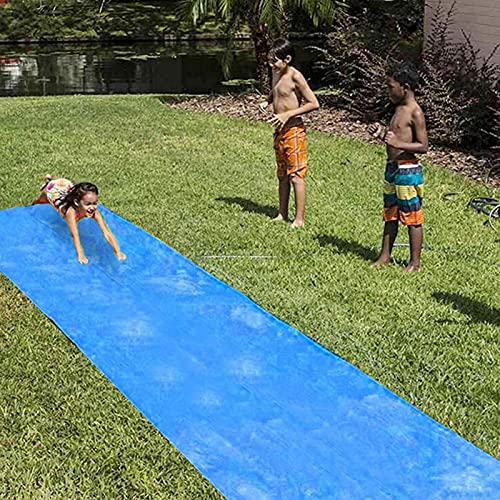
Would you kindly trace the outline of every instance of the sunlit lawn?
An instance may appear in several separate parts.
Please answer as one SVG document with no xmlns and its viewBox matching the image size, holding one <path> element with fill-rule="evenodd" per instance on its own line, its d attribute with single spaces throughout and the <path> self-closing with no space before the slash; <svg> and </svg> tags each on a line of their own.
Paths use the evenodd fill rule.
<svg viewBox="0 0 500 500">
<path fill-rule="evenodd" d="M 384 159 L 383 148 L 317 133 L 309 133 L 310 166 L 305 230 L 291 231 L 288 225 L 269 222 L 278 204 L 271 131 L 267 125 L 169 109 L 155 96 L 112 96 L 9 99 L 0 99 L 0 209 L 27 203 L 34 197 L 45 173 L 94 182 L 100 187 L 102 203 L 153 234 L 264 307 L 347 360 L 443 424 L 495 456 L 500 457 L 499 381 L 500 293 L 500 235 L 482 224 L 484 217 L 465 207 L 470 196 L 493 194 L 455 174 L 426 164 L 426 217 L 423 273 L 409 275 L 402 272 L 400 264 L 407 258 L 408 248 L 396 248 L 397 264 L 373 271 L 368 264 L 376 256 L 382 230 L 380 182 Z M 0 498 L 216 498 L 219 494 L 93 366 L 59 330 L 5 278 L 0 275 Z M 399 242 L 407 242 L 406 232 L 401 232 Z M 448 192 L 459 193 L 452 198 L 442 198 Z"/>
</svg>

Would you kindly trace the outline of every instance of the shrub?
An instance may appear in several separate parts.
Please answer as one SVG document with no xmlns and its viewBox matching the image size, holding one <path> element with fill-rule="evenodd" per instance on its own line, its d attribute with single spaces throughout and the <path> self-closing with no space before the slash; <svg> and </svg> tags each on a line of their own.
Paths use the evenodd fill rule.
<svg viewBox="0 0 500 500">
<path fill-rule="evenodd" d="M 500 108 L 500 68 L 491 62 L 495 51 L 489 57 L 482 59 L 466 34 L 461 44 L 450 41 L 450 27 L 453 23 L 454 3 L 446 14 L 439 4 L 431 23 L 432 28 L 424 52 L 416 61 L 419 67 L 420 87 L 417 91 L 417 98 L 425 111 L 431 141 L 437 144 L 481 149 L 500 145 L 500 123 L 494 118 Z M 385 76 L 388 64 L 410 58 L 404 48 L 409 39 L 396 41 L 385 35 L 377 41 L 373 34 L 373 28 L 365 28 L 365 22 L 351 17 L 343 20 L 329 36 L 325 48 L 315 48 L 320 54 L 319 66 L 324 72 L 323 84 L 340 90 L 340 101 L 367 120 L 383 120 L 387 118 L 389 109 L 385 81 Z"/>
<path fill-rule="evenodd" d="M 463 32 L 464 40 L 460 43 L 450 42 L 450 27 L 453 23 L 454 4 L 445 15 L 440 2 L 431 23 L 431 30 L 423 56 L 420 73 L 424 84 L 422 88 L 422 104 L 427 112 L 435 141 L 453 145 L 462 145 L 467 147 L 484 148 L 500 144 L 499 139 L 493 135 L 484 132 L 485 125 L 495 123 L 495 111 L 500 109 L 498 86 L 500 75 L 500 68 L 491 62 L 497 46 L 489 56 L 483 59 L 479 55 L 479 51 L 473 47 L 469 35 Z"/>
<path fill-rule="evenodd" d="M 0 8 L 0 26 L 6 26 L 0 32 L 0 39 L 23 40 L 48 40 L 60 37 L 62 33 L 73 31 L 86 34 L 87 31 L 92 29 L 95 17 L 93 13 L 96 9 L 93 0 L 84 0 L 77 2 L 70 0 L 13 0 L 4 7 Z"/>
<path fill-rule="evenodd" d="M 325 72 L 321 82 L 325 86 L 339 90 L 337 100 L 368 120 L 378 119 L 387 113 L 388 102 L 385 84 L 385 76 L 387 69 L 386 61 L 374 50 L 367 47 L 362 32 L 362 28 L 358 28 L 355 18 L 347 17 L 339 24 L 337 29 L 329 34 L 324 48 L 314 47 L 321 57 L 317 64 L 318 68 Z"/>
</svg>

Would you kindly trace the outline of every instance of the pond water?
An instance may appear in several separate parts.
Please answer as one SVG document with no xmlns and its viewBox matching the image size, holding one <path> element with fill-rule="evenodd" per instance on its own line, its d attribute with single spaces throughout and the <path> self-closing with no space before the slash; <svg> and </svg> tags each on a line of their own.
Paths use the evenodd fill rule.
<svg viewBox="0 0 500 500">
<path fill-rule="evenodd" d="M 242 86 L 233 80 L 255 79 L 255 59 L 252 43 L 248 41 L 238 41 L 229 51 L 223 42 L 198 41 L 194 42 L 139 43 L 127 44 L 90 44 L 0 45 L 0 96 L 56 95 L 69 94 L 171 93 L 216 93 L 228 90 L 241 90 Z M 308 41 L 295 44 L 297 49 L 296 65 L 301 69 L 315 88 L 321 77 L 313 67 L 314 53 L 307 47 L 316 43 Z M 229 74 L 223 69 L 229 67 Z"/>
</svg>

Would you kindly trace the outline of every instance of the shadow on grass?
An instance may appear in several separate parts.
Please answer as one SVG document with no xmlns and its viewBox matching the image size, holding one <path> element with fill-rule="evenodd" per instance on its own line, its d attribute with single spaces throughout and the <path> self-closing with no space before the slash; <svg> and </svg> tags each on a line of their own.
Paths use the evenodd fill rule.
<svg viewBox="0 0 500 500">
<path fill-rule="evenodd" d="M 443 292 L 433 292 L 432 294 L 433 298 L 442 303 L 450 305 L 455 309 L 469 316 L 473 322 L 480 323 L 489 323 L 494 326 L 500 326 L 500 310 L 489 306 L 477 300 L 462 296 L 458 294 Z"/>
<path fill-rule="evenodd" d="M 250 200 L 244 198 L 236 197 L 221 197 L 216 199 L 217 201 L 221 201 L 228 204 L 234 204 L 238 205 L 245 211 L 253 213 L 263 214 L 271 218 L 275 217 L 277 214 L 277 208 L 270 206 L 260 205 Z"/>
<path fill-rule="evenodd" d="M 368 261 L 374 261 L 378 256 L 378 252 L 372 248 L 364 246 L 356 242 L 351 241 L 335 236 L 319 235 L 315 237 L 321 247 L 333 246 L 337 248 L 340 253 L 348 254 L 348 253 L 357 255 Z"/>
</svg>

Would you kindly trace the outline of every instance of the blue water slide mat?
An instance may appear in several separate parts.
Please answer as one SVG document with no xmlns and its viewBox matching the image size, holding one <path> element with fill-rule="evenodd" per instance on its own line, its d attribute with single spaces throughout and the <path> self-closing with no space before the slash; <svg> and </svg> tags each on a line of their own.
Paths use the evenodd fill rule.
<svg viewBox="0 0 500 500">
<path fill-rule="evenodd" d="M 413 498 L 417 499 L 500 498 L 500 462 L 441 425 L 345 361 L 262 309 L 241 293 L 223 283 L 145 231 L 101 206 L 101 211 L 128 258 L 118 262 L 93 220 L 79 222 L 80 236 L 90 264 L 79 265 L 65 221 L 49 206 L 37 206 L 0 210 L 0 270 L 72 340 L 91 361 L 207 479 L 229 499 L 274 499 Z"/>
</svg>

